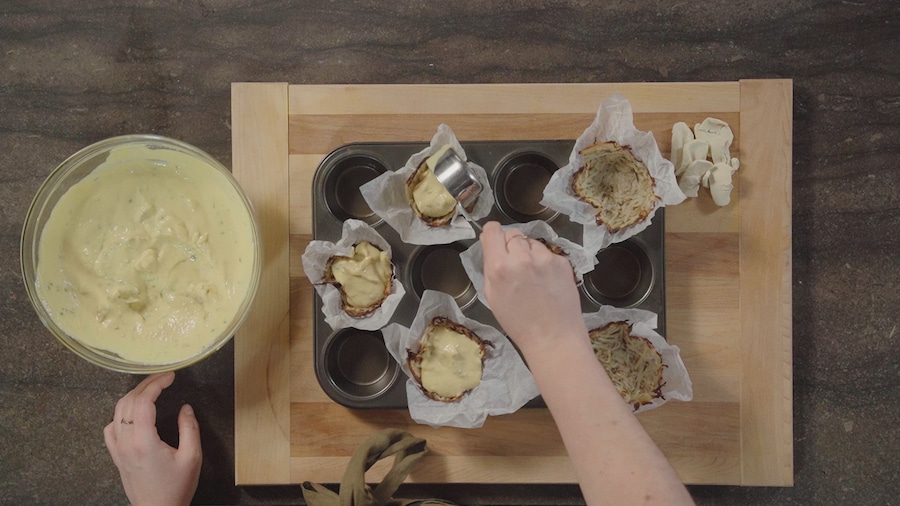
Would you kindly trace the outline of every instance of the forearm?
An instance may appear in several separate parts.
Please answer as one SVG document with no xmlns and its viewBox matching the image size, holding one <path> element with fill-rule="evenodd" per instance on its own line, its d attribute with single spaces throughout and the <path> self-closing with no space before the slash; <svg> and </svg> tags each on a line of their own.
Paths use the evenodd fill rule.
<svg viewBox="0 0 900 506">
<path fill-rule="evenodd" d="M 575 469 L 586 501 L 590 504 L 693 504 L 689 495 L 669 463 L 624 402 L 603 368 L 595 358 L 585 336 L 584 342 L 573 339 L 560 339 L 561 344 L 526 357 L 545 401 L 556 422 Z"/>
</svg>

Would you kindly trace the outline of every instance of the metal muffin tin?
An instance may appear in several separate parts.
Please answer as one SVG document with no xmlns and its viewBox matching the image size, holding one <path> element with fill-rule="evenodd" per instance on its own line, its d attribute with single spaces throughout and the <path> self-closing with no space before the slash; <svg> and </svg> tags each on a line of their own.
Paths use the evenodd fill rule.
<svg viewBox="0 0 900 506">
<path fill-rule="evenodd" d="M 439 290 L 452 295 L 466 316 L 503 331 L 490 311 L 481 303 L 458 258 L 476 239 L 441 245 L 420 246 L 403 243 L 394 229 L 371 211 L 359 191 L 359 187 L 384 172 L 402 168 L 410 156 L 427 147 L 428 143 L 369 143 L 344 145 L 330 153 L 318 167 L 313 184 L 313 239 L 335 242 L 341 238 L 343 220 L 354 218 L 370 223 L 391 245 L 395 275 L 408 291 L 391 320 L 409 327 L 417 311 L 421 295 L 425 289 Z M 567 163 L 575 141 L 564 141 L 485 141 L 461 143 L 469 160 L 485 168 L 490 180 L 496 203 L 489 216 L 479 222 L 495 220 L 503 224 L 544 220 L 561 236 L 581 245 L 583 226 L 539 204 L 543 190 L 553 172 Z M 314 296 L 314 322 L 315 372 L 320 385 L 334 401 L 351 408 L 406 408 L 405 375 L 384 346 L 380 331 L 366 331 L 349 328 L 334 332 L 323 318 L 321 298 Z M 582 313 L 594 312 L 602 305 L 647 309 L 657 314 L 659 332 L 665 336 L 664 243 L 664 209 L 658 209 L 649 228 L 625 242 L 612 245 L 598 253 L 598 263 L 580 287 Z M 544 407 L 543 401 L 538 397 L 525 407 Z"/>
</svg>

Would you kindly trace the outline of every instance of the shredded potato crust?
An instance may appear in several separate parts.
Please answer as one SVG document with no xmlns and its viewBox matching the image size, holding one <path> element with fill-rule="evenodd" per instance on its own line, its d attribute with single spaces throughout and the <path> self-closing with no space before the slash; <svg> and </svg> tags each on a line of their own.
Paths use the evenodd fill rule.
<svg viewBox="0 0 900 506">
<path fill-rule="evenodd" d="M 661 390 L 663 385 L 662 371 L 664 366 L 660 354 L 646 338 L 631 335 L 631 325 L 624 321 L 610 323 L 602 327 L 589 332 L 592 347 L 597 358 L 604 367 L 624 400 L 636 410 L 641 406 L 649 403 L 656 398 L 662 398 Z"/>
<path fill-rule="evenodd" d="M 584 165 L 575 172 L 572 182 L 572 189 L 577 197 L 597 209 L 596 222 L 600 225 L 605 225 L 612 234 L 645 220 L 654 208 L 659 197 L 654 193 L 655 182 L 648 169 L 640 160 L 636 158 L 628 146 L 621 146 L 615 142 L 602 142 L 588 147 L 580 152 L 584 157 Z"/>
</svg>

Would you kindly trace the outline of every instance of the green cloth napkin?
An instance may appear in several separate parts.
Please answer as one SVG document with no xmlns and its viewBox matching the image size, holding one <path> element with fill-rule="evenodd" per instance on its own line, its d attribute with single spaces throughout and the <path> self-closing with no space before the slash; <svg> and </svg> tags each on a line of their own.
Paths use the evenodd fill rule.
<svg viewBox="0 0 900 506">
<path fill-rule="evenodd" d="M 342 479 L 338 494 L 321 485 L 308 482 L 303 483 L 302 490 L 305 501 L 311 506 L 440 506 L 454 504 L 437 499 L 415 500 L 394 499 L 392 496 L 403 482 L 413 466 L 426 453 L 426 440 L 414 437 L 408 432 L 393 429 L 385 429 L 373 435 L 358 447 L 351 459 Z M 365 483 L 365 474 L 377 461 L 394 455 L 392 468 L 374 490 Z"/>
</svg>

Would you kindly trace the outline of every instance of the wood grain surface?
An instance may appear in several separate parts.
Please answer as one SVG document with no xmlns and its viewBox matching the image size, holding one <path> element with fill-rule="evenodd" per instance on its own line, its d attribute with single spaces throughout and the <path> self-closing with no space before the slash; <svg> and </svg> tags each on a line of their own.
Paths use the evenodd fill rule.
<svg viewBox="0 0 900 506">
<path fill-rule="evenodd" d="M 638 417 L 686 483 L 785 485 L 792 484 L 790 239 L 791 123 L 791 82 L 784 79 L 714 83 L 549 84 L 533 85 L 317 85 L 235 84 L 233 88 L 234 171 L 255 204 L 266 235 L 266 275 L 251 323 L 235 339 L 235 477 L 237 484 L 338 482 L 355 447 L 374 431 L 386 427 L 400 427 L 427 439 L 430 452 L 408 481 L 423 483 L 573 483 L 575 478 L 553 420 L 545 409 L 529 409 L 489 419 L 481 430 L 435 429 L 413 423 L 405 410 L 352 410 L 333 403 L 318 386 L 313 369 L 312 319 L 313 291 L 302 271 L 299 258 L 311 238 L 311 181 L 317 165 L 329 151 L 345 143 L 367 141 L 421 141 L 430 139 L 438 123 L 448 122 L 461 140 L 575 138 L 590 123 L 601 101 L 617 91 L 634 103 L 636 127 L 653 132 L 664 154 L 668 154 L 672 124 L 678 120 L 693 124 L 711 115 L 729 121 L 736 135 L 733 153 L 743 161 L 731 206 L 718 209 L 707 194 L 666 210 L 667 340 L 679 346 L 694 384 L 694 402 L 672 402 Z M 385 467 L 377 465 L 368 478 L 378 480 Z"/>
<path fill-rule="evenodd" d="M 235 83 L 232 88 L 233 154 L 233 172 L 253 204 L 262 237 L 263 268 L 257 294 L 247 319 L 235 336 L 235 412 L 242 415 L 235 417 L 235 453 L 241 456 L 241 465 L 235 465 L 235 483 L 253 484 L 279 482 L 286 483 L 290 476 L 288 471 L 290 419 L 286 407 L 289 401 L 287 388 L 279 388 L 290 381 L 288 355 L 284 352 L 290 345 L 289 287 L 286 281 L 289 274 L 288 225 L 287 85 L 279 83 L 253 84 Z"/>
<path fill-rule="evenodd" d="M 741 122 L 747 151 L 743 160 L 746 178 L 738 196 L 742 202 L 741 225 L 741 267 L 742 335 L 757 337 L 742 339 L 742 411 L 743 481 L 756 484 L 793 484 L 792 421 L 792 339 L 759 339 L 760 336 L 790 336 L 792 327 L 791 258 L 791 235 L 792 85 L 789 80 L 772 83 L 749 81 L 741 84 Z M 771 110 L 783 111 L 772 115 Z"/>
</svg>

